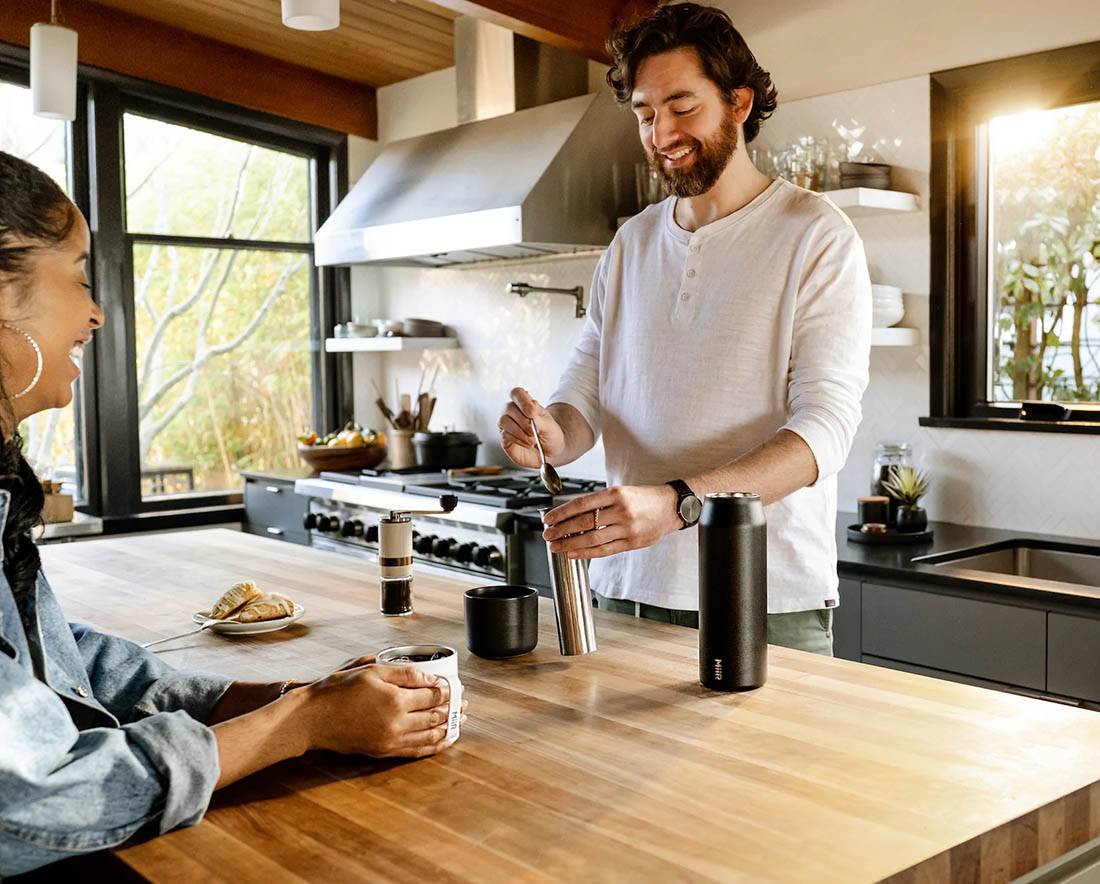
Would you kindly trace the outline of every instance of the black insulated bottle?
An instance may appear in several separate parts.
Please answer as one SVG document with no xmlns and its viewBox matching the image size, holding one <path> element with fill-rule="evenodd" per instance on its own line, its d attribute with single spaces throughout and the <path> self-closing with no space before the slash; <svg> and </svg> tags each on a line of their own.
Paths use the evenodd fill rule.
<svg viewBox="0 0 1100 884">
<path fill-rule="evenodd" d="M 699 524 L 699 635 L 700 681 L 705 687 L 720 691 L 740 691 L 760 687 L 766 680 L 767 658 L 767 581 L 766 522 L 762 502 L 757 494 L 741 492 L 721 492 L 706 495 Z"/>
</svg>

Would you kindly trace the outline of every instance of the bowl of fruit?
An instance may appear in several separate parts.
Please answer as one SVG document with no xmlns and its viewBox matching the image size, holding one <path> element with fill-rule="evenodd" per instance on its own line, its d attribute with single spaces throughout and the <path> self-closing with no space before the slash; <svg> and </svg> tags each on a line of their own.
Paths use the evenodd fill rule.
<svg viewBox="0 0 1100 884">
<path fill-rule="evenodd" d="M 366 469 L 378 466 L 387 456 L 386 437 L 384 433 L 365 428 L 355 422 L 348 422 L 342 430 L 332 432 L 324 436 L 312 432 L 298 437 L 298 454 L 314 471 Z"/>
</svg>

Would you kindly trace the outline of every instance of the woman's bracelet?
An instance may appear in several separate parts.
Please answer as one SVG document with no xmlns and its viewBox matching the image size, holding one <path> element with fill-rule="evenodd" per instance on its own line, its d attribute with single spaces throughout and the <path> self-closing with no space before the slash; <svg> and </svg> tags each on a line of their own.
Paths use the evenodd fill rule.
<svg viewBox="0 0 1100 884">
<path fill-rule="evenodd" d="M 277 699 L 282 697 L 291 687 L 293 683 L 293 679 L 287 679 L 282 683 L 280 687 L 277 695 Z"/>
</svg>

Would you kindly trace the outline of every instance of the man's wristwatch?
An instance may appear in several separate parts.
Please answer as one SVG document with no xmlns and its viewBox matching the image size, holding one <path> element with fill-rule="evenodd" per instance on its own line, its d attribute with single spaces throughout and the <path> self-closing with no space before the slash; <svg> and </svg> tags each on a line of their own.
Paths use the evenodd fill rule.
<svg viewBox="0 0 1100 884">
<path fill-rule="evenodd" d="M 681 530 L 696 525 L 700 519 L 702 507 L 702 503 L 685 481 L 677 479 L 666 483 L 676 491 L 678 496 L 677 507 L 677 514 L 682 522 Z"/>
</svg>

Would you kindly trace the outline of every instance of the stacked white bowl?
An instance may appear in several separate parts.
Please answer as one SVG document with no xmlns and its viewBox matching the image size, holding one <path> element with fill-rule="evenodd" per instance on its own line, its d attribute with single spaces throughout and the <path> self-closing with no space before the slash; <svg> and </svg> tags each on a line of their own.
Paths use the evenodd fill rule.
<svg viewBox="0 0 1100 884">
<path fill-rule="evenodd" d="M 893 326 L 900 322 L 904 315 L 904 308 L 901 289 L 895 286 L 876 284 L 872 284 L 873 306 L 872 326 L 876 328 L 885 328 Z"/>
</svg>

